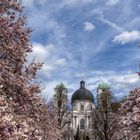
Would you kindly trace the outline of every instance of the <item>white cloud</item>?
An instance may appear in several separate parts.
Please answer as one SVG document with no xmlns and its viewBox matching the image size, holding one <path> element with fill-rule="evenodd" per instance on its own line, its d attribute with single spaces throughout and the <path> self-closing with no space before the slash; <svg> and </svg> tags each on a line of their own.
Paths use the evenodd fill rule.
<svg viewBox="0 0 140 140">
<path fill-rule="evenodd" d="M 115 76 L 114 79 L 115 81 L 121 84 L 131 84 L 135 83 L 139 81 L 138 75 L 137 74 L 129 73 L 131 74 L 127 73 L 129 74 L 124 74 L 120 76 Z"/>
<path fill-rule="evenodd" d="M 62 66 L 63 68 L 66 64 L 66 61 L 62 61 L 64 60 L 64 58 L 60 59 L 62 58 L 59 59 L 55 61 L 57 62 L 51 62 L 53 63 L 49 62 L 47 64 L 47 62 L 43 64 L 43 66 L 41 70 L 40 69 L 40 73 L 43 77 L 44 78 L 48 78 L 52 77 L 54 71 L 55 71 L 61 68 Z"/>
<path fill-rule="evenodd" d="M 60 67 L 64 67 L 67 63 L 65 58 L 56 59 L 55 57 L 53 61 L 52 59 L 49 63 L 49 61 L 45 62 L 41 70 L 40 71 L 40 72 L 42 76 L 47 78 L 52 76 L 53 72 L 56 71 L 56 70 L 62 68 Z"/>
<path fill-rule="evenodd" d="M 111 87 L 111 91 L 113 91 L 113 93 L 117 96 L 119 96 L 120 93 L 123 93 L 122 96 L 125 95 L 127 95 L 131 89 L 132 90 L 135 87 L 139 85 L 139 78 L 137 74 L 131 71 L 125 71 L 118 73 L 114 71 L 92 71 L 94 72 L 89 72 L 88 71 L 87 76 L 85 81 L 87 82 L 87 88 L 91 90 L 96 91 L 96 90 L 98 86 L 102 81 L 106 83 Z"/>
<path fill-rule="evenodd" d="M 31 52 L 28 56 L 28 62 L 29 64 L 32 60 L 33 59 L 37 60 L 39 62 L 43 63 L 43 66 L 41 70 L 40 69 L 40 74 L 44 77 L 42 78 L 46 78 L 50 77 L 53 72 L 61 67 L 64 67 L 67 63 L 67 62 L 66 58 L 59 56 L 59 54 L 56 46 L 52 44 L 43 45 L 39 43 L 33 42 L 32 45 L 33 43 L 32 47 L 33 45 L 32 50 L 32 54 Z"/>
<path fill-rule="evenodd" d="M 87 73 L 85 72 L 81 72 L 83 73 L 79 73 L 75 74 L 76 79 L 77 78 L 82 79 L 84 80 L 87 75 Z"/>
<path fill-rule="evenodd" d="M 138 31 L 132 31 L 130 32 L 126 31 L 114 37 L 113 42 L 121 43 L 122 45 L 127 43 L 135 41 L 140 40 L 140 32 Z"/>
<path fill-rule="evenodd" d="M 66 62 L 65 58 L 60 58 L 60 59 L 53 61 L 55 62 L 51 61 L 53 62 L 48 62 L 48 60 L 45 64 L 44 62 L 42 69 L 41 68 L 40 72 L 44 79 L 45 78 L 49 78 L 54 76 L 51 76 L 55 73 L 54 72 L 61 68 L 65 66 L 67 62 Z"/>
<path fill-rule="evenodd" d="M 43 84 L 44 90 L 43 88 L 42 93 L 43 97 L 47 98 L 47 100 L 51 99 L 53 97 L 54 93 L 54 89 L 55 87 L 58 83 L 58 81 L 53 81 L 49 82 L 46 83 L 45 81 Z"/>
<path fill-rule="evenodd" d="M 31 53 L 30 57 L 34 58 L 39 61 L 41 62 L 45 62 L 47 59 L 55 49 L 55 46 L 53 44 L 49 44 L 44 46 L 42 44 L 38 43 L 33 43 L 33 49 L 32 47 L 33 52 Z"/>
<path fill-rule="evenodd" d="M 120 0 L 108 0 L 106 4 L 110 6 L 113 6 L 119 3 Z"/>
<path fill-rule="evenodd" d="M 95 25 L 94 25 L 90 22 L 86 21 L 84 24 L 84 30 L 90 32 L 96 28 Z"/>
<path fill-rule="evenodd" d="M 48 64 L 44 64 L 41 70 L 42 75 L 45 77 L 50 77 L 52 72 L 56 69 L 55 68 L 53 65 Z"/>
<path fill-rule="evenodd" d="M 64 66 L 66 63 L 66 59 L 64 58 L 62 58 L 55 61 L 57 62 L 53 63 L 58 66 Z"/>
</svg>

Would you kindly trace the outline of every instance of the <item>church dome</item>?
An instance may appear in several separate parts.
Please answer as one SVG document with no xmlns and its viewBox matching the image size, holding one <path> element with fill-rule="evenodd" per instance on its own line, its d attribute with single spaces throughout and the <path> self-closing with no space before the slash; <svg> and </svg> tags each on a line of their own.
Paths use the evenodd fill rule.
<svg viewBox="0 0 140 140">
<path fill-rule="evenodd" d="M 73 102 L 77 100 L 83 100 L 81 101 L 87 100 L 93 102 L 94 102 L 94 98 L 92 94 L 89 90 L 85 88 L 85 83 L 86 82 L 82 81 L 80 83 L 80 88 L 74 92 L 73 96 L 72 94 L 71 102 Z"/>
</svg>

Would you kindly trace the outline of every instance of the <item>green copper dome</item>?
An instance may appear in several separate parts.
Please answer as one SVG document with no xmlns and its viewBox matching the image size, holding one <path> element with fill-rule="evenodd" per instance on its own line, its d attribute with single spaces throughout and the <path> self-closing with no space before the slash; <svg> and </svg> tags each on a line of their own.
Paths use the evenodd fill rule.
<svg viewBox="0 0 140 140">
<path fill-rule="evenodd" d="M 101 82 L 103 83 L 99 84 L 98 88 L 103 89 L 110 89 L 109 85 L 106 83 Z"/>
<path fill-rule="evenodd" d="M 61 89 L 66 87 L 65 86 L 63 83 L 62 83 L 58 84 L 57 84 L 55 88 Z"/>
</svg>

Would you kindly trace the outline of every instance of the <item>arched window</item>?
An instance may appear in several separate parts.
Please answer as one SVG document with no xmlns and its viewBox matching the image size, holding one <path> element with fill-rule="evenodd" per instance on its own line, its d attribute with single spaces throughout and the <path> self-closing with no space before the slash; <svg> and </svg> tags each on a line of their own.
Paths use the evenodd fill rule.
<svg viewBox="0 0 140 140">
<path fill-rule="evenodd" d="M 86 120 L 82 119 L 80 121 L 80 129 L 85 129 L 85 121 Z"/>
<path fill-rule="evenodd" d="M 84 105 L 83 104 L 80 106 L 80 110 L 83 111 L 84 111 Z"/>
<path fill-rule="evenodd" d="M 90 107 L 91 111 L 92 109 L 92 104 Z"/>
</svg>

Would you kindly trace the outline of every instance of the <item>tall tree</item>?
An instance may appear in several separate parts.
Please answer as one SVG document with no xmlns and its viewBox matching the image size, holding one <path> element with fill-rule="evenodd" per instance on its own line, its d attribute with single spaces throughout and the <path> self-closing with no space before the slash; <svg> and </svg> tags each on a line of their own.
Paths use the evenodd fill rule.
<svg viewBox="0 0 140 140">
<path fill-rule="evenodd" d="M 29 42 L 30 38 L 31 29 L 27 27 L 26 18 L 23 14 L 23 8 L 21 2 L 18 0 L 1 0 L 0 3 L 0 139 L 5 140 L 11 140 L 28 139 L 30 140 L 43 139 L 47 140 L 52 139 L 56 140 L 58 135 L 57 122 L 52 119 L 51 115 L 44 107 L 38 95 L 40 92 L 40 87 L 36 80 L 36 75 L 37 71 L 41 68 L 42 64 L 35 62 L 35 60 L 29 65 L 26 64 L 27 60 L 26 55 L 32 51 L 32 47 Z M 45 118 L 46 128 L 42 127 L 42 124 L 39 123 L 43 121 Z M 44 114 L 48 117 L 44 117 L 42 113 L 47 112 Z M 39 116 L 42 112 L 41 117 Z"/>
<path fill-rule="evenodd" d="M 100 93 L 97 98 L 98 102 L 97 100 L 98 103 L 97 107 L 93 110 L 92 118 L 93 126 L 93 134 L 96 140 L 115 140 L 115 138 L 114 138 L 117 128 L 118 125 L 117 116 L 114 112 L 113 114 L 112 107 L 112 95 L 110 91 L 108 90 L 105 91 Z"/>
</svg>

